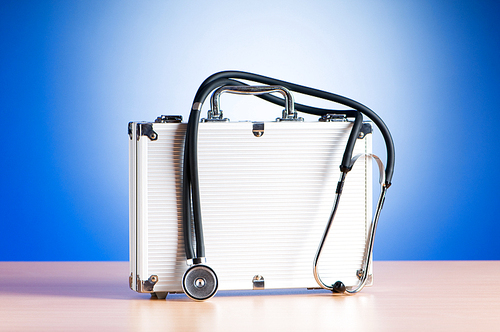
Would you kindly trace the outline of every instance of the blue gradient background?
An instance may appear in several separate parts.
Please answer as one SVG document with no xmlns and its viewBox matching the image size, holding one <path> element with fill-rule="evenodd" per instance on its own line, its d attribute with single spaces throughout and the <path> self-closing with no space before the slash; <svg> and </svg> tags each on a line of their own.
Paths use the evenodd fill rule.
<svg viewBox="0 0 500 332">
<path fill-rule="evenodd" d="M 217 71 L 231 69 L 250 71 L 342 94 L 364 103 L 380 114 L 391 129 L 396 144 L 397 160 L 395 174 L 378 229 L 374 257 L 379 260 L 459 260 L 500 259 L 499 171 L 498 140 L 500 76 L 500 3 L 484 1 L 379 1 L 188 1 L 2 1 L 0 5 L 0 73 L 1 77 L 0 104 L 2 115 L 0 218 L 0 260 L 128 260 L 128 149 L 127 122 L 135 120 L 153 120 L 158 114 L 188 114 L 195 91 L 204 78 Z M 252 117 L 261 120 L 274 119 L 279 111 L 274 108 L 268 113 L 266 105 Z M 249 102 L 227 96 L 227 112 Z M 380 135 L 375 135 L 374 152 L 386 156 Z M 229 118 L 236 120 L 242 115 L 234 112 Z"/>
</svg>

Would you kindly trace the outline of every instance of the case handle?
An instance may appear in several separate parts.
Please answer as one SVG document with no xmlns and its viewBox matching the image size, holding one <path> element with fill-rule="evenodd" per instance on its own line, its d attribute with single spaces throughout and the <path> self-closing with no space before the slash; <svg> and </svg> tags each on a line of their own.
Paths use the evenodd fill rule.
<svg viewBox="0 0 500 332">
<path fill-rule="evenodd" d="M 289 89 L 282 86 L 274 85 L 270 85 L 268 86 L 223 86 L 215 90 L 211 97 L 210 104 L 211 102 L 211 108 L 208 112 L 207 120 L 217 121 L 223 120 L 223 114 L 219 107 L 220 103 L 220 97 L 222 93 L 229 93 L 251 95 L 259 95 L 277 92 L 284 96 L 285 102 L 285 109 L 283 112 L 283 118 L 280 120 L 294 120 L 298 119 L 294 106 L 294 99 Z"/>
</svg>

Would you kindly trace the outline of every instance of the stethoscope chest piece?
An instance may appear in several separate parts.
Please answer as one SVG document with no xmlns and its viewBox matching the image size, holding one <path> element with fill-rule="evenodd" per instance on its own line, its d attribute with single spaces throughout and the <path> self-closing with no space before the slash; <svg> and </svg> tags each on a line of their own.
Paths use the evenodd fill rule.
<svg viewBox="0 0 500 332">
<path fill-rule="evenodd" d="M 216 275 L 214 271 L 209 267 L 201 264 L 197 264 L 190 267 L 185 273 L 182 280 L 182 286 L 183 290 L 187 296 L 194 300 L 201 301 L 208 299 L 212 297 L 216 294 L 218 287 L 218 280 Z"/>
</svg>

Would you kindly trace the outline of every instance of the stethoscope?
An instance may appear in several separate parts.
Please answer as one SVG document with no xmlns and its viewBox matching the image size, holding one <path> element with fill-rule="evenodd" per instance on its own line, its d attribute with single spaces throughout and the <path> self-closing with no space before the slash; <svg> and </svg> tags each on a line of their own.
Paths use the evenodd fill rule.
<svg viewBox="0 0 500 332">
<path fill-rule="evenodd" d="M 281 121 L 292 121 L 297 118 L 297 111 L 315 115 L 340 114 L 355 120 L 348 139 L 340 167 L 341 175 L 337 186 L 334 205 L 314 259 L 313 268 L 314 277 L 320 286 L 335 293 L 355 293 L 361 290 L 367 282 L 372 258 L 372 250 L 376 228 L 387 190 L 390 186 L 394 168 L 395 154 L 393 140 L 387 127 L 380 117 L 367 107 L 351 99 L 331 93 L 251 73 L 236 71 L 224 71 L 214 74 L 205 80 L 196 93 L 187 125 L 184 150 L 182 197 L 183 237 L 188 268 L 182 277 L 182 288 L 190 298 L 200 301 L 208 299 L 216 294 L 218 287 L 217 274 L 206 263 L 201 211 L 197 153 L 198 127 L 202 105 L 210 93 L 215 90 L 211 99 L 211 109 L 208 116 L 212 120 L 224 120 L 222 112 L 218 109 L 218 99 L 221 93 L 226 92 L 245 94 L 253 94 L 272 103 L 285 107 Z M 355 142 L 360 133 L 363 122 L 362 114 L 366 115 L 381 131 L 387 150 L 387 165 L 384 172 L 380 159 L 373 155 L 366 155 L 376 160 L 380 170 L 381 191 L 366 243 L 362 269 L 358 271 L 359 284 L 348 290 L 340 280 L 330 286 L 323 282 L 318 273 L 317 264 L 337 210 L 346 176 L 361 155 L 352 157 Z M 348 110 L 335 110 L 318 108 L 295 103 L 290 91 L 296 92 L 331 101 L 352 108 Z M 238 80 L 257 82 L 266 86 L 250 86 Z M 284 95 L 282 99 L 269 94 L 276 91 Z"/>
</svg>

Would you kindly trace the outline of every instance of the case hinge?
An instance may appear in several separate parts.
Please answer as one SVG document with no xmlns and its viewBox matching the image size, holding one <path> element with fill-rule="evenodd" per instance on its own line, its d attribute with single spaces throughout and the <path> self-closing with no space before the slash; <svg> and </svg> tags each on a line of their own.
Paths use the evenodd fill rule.
<svg viewBox="0 0 500 332">
<path fill-rule="evenodd" d="M 359 134 L 358 139 L 363 139 L 367 134 L 371 134 L 373 131 L 371 123 L 366 122 L 364 123 L 363 124 Z"/>
</svg>

